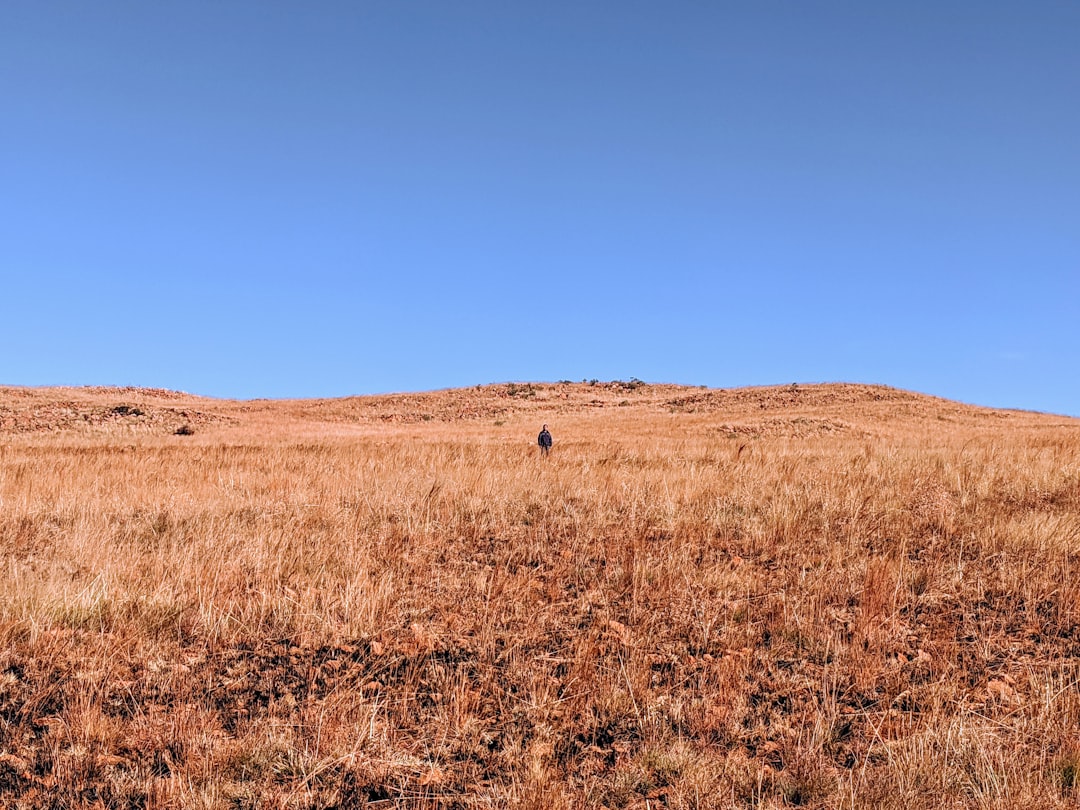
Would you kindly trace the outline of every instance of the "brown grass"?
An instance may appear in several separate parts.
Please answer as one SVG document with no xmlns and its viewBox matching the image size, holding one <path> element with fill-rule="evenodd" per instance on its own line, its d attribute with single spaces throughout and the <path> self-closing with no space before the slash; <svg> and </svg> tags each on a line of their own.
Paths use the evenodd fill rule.
<svg viewBox="0 0 1080 810">
<path fill-rule="evenodd" d="M 614 383 L 494 386 L 421 395 L 287 402 L 228 402 L 136 389 L 0 389 L 0 805 L 14 807 L 204 808 L 451 807 L 575 808 L 834 807 L 845 808 L 1074 807 L 1080 793 L 1080 420 L 982 409 L 880 387 L 832 385 L 722 391 Z M 541 422 L 550 423 L 557 444 L 542 462 L 533 443 Z"/>
</svg>

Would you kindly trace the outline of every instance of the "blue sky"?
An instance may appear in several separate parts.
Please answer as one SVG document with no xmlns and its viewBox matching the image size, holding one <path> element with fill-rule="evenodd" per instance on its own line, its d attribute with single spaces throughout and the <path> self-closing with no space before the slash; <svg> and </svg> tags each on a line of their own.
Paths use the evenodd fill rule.
<svg viewBox="0 0 1080 810">
<path fill-rule="evenodd" d="M 51 2 L 9 0 L 0 11 L 0 384 L 145 384 L 222 397 L 300 397 L 431 389 L 510 380 L 639 379 L 719 386 L 828 381 L 881 383 L 976 403 L 1080 415 L 1080 47 L 1080 5 L 1072 2 L 472 2 Z"/>
</svg>

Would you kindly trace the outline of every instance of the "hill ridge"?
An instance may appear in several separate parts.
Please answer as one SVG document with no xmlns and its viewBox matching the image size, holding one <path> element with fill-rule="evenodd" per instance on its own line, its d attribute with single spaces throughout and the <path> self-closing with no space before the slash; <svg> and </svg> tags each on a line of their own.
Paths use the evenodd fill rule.
<svg viewBox="0 0 1080 810">
<path fill-rule="evenodd" d="M 662 414 L 713 429 L 732 436 L 805 435 L 843 430 L 874 431 L 891 422 L 982 422 L 1002 420 L 1040 424 L 1080 423 L 1069 417 L 967 404 L 880 384 L 837 382 L 718 388 L 632 381 L 552 382 L 507 382 L 428 391 L 355 395 L 326 398 L 237 400 L 210 398 L 167 389 L 120 386 L 0 387 L 0 435 L 39 433 L 123 433 L 168 435 L 184 428 L 214 429 L 254 427 L 272 434 L 277 429 L 330 431 L 383 424 L 432 425 L 501 423 L 508 420 L 613 419 Z"/>
</svg>

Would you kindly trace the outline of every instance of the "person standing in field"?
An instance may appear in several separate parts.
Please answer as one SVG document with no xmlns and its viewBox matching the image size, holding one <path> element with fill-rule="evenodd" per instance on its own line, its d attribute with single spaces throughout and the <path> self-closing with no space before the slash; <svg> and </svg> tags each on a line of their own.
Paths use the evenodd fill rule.
<svg viewBox="0 0 1080 810">
<path fill-rule="evenodd" d="M 541 449 L 541 456 L 547 456 L 553 443 L 553 440 L 548 428 L 547 424 L 544 424 L 538 438 L 538 444 Z"/>
</svg>

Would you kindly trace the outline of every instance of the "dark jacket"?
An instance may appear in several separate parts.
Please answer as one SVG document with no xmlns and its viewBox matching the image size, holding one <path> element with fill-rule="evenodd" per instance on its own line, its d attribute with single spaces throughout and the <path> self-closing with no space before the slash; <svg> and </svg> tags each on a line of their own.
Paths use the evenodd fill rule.
<svg viewBox="0 0 1080 810">
<path fill-rule="evenodd" d="M 538 445 L 545 448 L 551 448 L 553 441 L 550 432 L 546 430 L 542 430 L 538 437 Z"/>
</svg>

